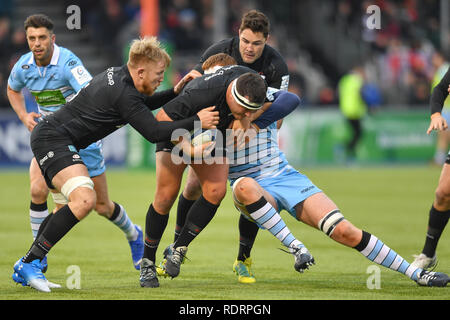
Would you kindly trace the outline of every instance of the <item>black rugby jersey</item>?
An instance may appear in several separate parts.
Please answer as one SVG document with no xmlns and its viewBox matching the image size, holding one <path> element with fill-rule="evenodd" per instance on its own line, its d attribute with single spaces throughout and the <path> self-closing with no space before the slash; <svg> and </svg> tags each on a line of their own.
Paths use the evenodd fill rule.
<svg viewBox="0 0 450 320">
<path fill-rule="evenodd" d="M 190 81 L 178 96 L 163 106 L 163 109 L 172 120 L 177 120 L 189 117 L 195 114 L 205 107 L 216 106 L 215 110 L 219 112 L 220 119 L 216 129 L 223 130 L 227 129 L 234 117 L 232 114 L 226 101 L 226 92 L 230 83 L 241 75 L 248 72 L 257 73 L 253 70 L 243 66 L 235 65 L 220 68 L 214 73 L 201 76 Z"/>
<path fill-rule="evenodd" d="M 200 59 L 200 62 L 193 68 L 203 74 L 202 66 L 203 62 L 207 60 L 212 55 L 220 53 L 225 53 L 233 57 L 239 65 L 248 67 L 261 74 L 265 79 L 269 87 L 284 90 L 288 90 L 289 78 L 289 74 L 287 65 L 281 55 L 272 47 L 266 44 L 262 54 L 254 63 L 248 64 L 243 61 L 239 51 L 239 37 L 235 37 L 223 40 L 209 47 L 203 54 Z"/>
<path fill-rule="evenodd" d="M 194 121 L 200 120 L 196 114 L 190 114 L 189 117 L 179 118 L 180 121 L 172 122 L 158 122 L 151 111 L 156 109 L 171 99 L 175 97 L 173 89 L 150 96 L 140 93 L 135 87 L 133 81 L 126 65 L 119 67 L 112 67 L 93 78 L 89 84 L 85 87 L 69 102 L 62 108 L 44 119 L 54 126 L 62 133 L 68 134 L 78 149 L 85 148 L 90 144 L 103 138 L 128 123 L 134 128 L 145 138 L 152 143 L 169 140 L 173 131 L 179 128 L 190 130 L 194 129 Z"/>
</svg>

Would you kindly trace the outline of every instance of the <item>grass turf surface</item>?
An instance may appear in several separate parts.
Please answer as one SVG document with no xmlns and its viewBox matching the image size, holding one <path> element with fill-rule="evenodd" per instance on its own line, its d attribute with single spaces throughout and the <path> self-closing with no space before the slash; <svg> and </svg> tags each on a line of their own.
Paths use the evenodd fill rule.
<svg viewBox="0 0 450 320">
<path fill-rule="evenodd" d="M 337 244 L 322 233 L 295 220 L 284 211 L 282 215 L 291 230 L 309 249 L 317 263 L 302 275 L 294 271 L 292 256 L 277 249 L 282 246 L 268 231 L 260 231 L 252 252 L 253 268 L 257 282 L 251 285 L 239 284 L 232 270 L 238 247 L 237 211 L 233 207 L 229 191 L 213 220 L 189 247 L 188 260 L 182 267 L 180 275 L 175 279 L 160 279 L 160 287 L 151 289 L 139 287 L 139 272 L 133 268 L 128 243 L 120 230 L 111 223 L 93 212 L 54 247 L 49 256 L 49 269 L 46 274 L 49 280 L 63 285 L 62 289 L 53 289 L 49 295 L 17 285 L 11 280 L 12 266 L 28 250 L 32 240 L 28 212 L 28 177 L 25 171 L 0 171 L 0 178 L 0 244 L 0 300 L 40 299 L 89 300 L 135 299 L 156 300 L 291 300 L 302 299 L 333 300 L 337 299 L 380 300 L 418 299 L 423 300 L 450 300 L 450 288 L 427 288 L 419 286 L 400 273 L 381 267 L 380 289 L 367 289 L 368 267 L 374 265 L 355 250 Z M 345 217 L 358 227 L 375 235 L 411 263 L 423 246 L 429 210 L 432 203 L 441 168 L 422 166 L 371 168 L 313 168 L 302 171 L 339 206 Z M 146 211 L 154 196 L 155 176 L 152 171 L 119 171 L 111 170 L 107 172 L 110 196 L 115 201 L 122 204 L 133 221 L 144 228 Z M 450 273 L 449 231 L 445 229 L 438 247 L 439 264 L 436 271 Z M 161 259 L 163 249 L 172 242 L 176 211 L 174 206 L 156 258 Z M 78 266 L 81 272 L 81 289 L 68 289 L 67 282 L 72 274 L 66 272 L 70 265 Z"/>
</svg>

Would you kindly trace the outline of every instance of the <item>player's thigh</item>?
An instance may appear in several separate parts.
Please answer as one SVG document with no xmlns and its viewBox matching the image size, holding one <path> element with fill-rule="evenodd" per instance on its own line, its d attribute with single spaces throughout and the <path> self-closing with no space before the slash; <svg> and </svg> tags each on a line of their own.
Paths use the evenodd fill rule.
<svg viewBox="0 0 450 320">
<path fill-rule="evenodd" d="M 201 185 L 204 198 L 210 202 L 215 204 L 219 204 L 224 197 L 226 193 L 227 181 L 229 165 L 224 162 L 215 162 L 211 164 L 191 164 L 192 169 L 194 170 L 199 180 Z"/>
<path fill-rule="evenodd" d="M 73 164 L 75 165 L 68 166 L 64 168 L 54 175 L 54 176 L 51 182 L 55 187 L 57 190 L 61 190 L 64 185 L 69 179 L 82 176 L 90 178 L 89 177 L 88 170 L 84 164 Z"/>
<path fill-rule="evenodd" d="M 315 228 L 318 228 L 318 224 L 321 219 L 327 214 L 332 211 L 338 209 L 335 203 L 323 192 L 319 192 L 312 195 L 296 206 L 295 208 L 297 216 L 297 219 Z"/>
<path fill-rule="evenodd" d="M 450 209 L 450 164 L 446 163 L 443 166 L 440 176 L 438 186 L 435 193 L 436 193 L 435 205 L 436 209 L 441 211 L 445 211 Z"/>
<path fill-rule="evenodd" d="M 171 159 L 171 153 L 169 152 L 161 151 L 156 153 L 156 187 L 155 196 L 153 204 L 156 211 L 161 214 L 168 214 L 179 192 L 184 171 L 186 167 L 185 163 L 175 164 Z"/>
<path fill-rule="evenodd" d="M 277 203 L 273 195 L 266 190 L 255 180 L 251 178 L 245 177 L 245 178 L 236 180 L 234 184 L 232 189 L 233 195 L 233 200 L 235 204 L 241 212 L 246 212 L 246 206 L 256 202 L 262 197 L 267 201 L 278 211 Z"/>
<path fill-rule="evenodd" d="M 94 189 L 96 193 L 97 197 L 97 202 L 106 203 L 110 201 L 108 193 L 107 181 L 105 172 L 99 175 L 91 178 L 94 183 Z"/>
<path fill-rule="evenodd" d="M 171 161 L 171 153 L 167 152 L 156 152 L 156 172 L 157 192 L 159 190 L 168 188 L 173 189 L 179 189 L 182 179 L 183 173 L 186 167 L 186 164 L 177 164 Z"/>
<path fill-rule="evenodd" d="M 35 158 L 33 158 L 30 163 L 29 174 L 30 182 L 30 186 L 32 198 L 42 198 L 39 200 L 46 201 L 48 194 L 49 190 L 38 164 Z M 37 199 L 33 199 L 31 200 L 35 200 Z"/>
</svg>

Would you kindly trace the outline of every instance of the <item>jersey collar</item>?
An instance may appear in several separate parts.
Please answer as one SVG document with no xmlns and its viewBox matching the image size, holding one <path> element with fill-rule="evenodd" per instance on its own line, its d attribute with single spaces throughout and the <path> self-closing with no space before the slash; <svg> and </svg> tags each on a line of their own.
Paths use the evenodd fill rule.
<svg viewBox="0 0 450 320">
<path fill-rule="evenodd" d="M 57 65 L 59 59 L 60 53 L 60 47 L 55 44 L 54 45 L 54 49 L 50 63 L 50 65 Z M 29 65 L 34 64 L 36 65 L 34 58 L 34 56 L 31 52 L 31 56 L 28 62 Z"/>
</svg>

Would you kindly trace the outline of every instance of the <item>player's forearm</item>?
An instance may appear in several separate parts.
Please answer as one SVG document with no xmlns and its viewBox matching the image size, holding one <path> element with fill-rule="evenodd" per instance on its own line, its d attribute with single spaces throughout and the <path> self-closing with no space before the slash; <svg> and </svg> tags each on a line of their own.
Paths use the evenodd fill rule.
<svg viewBox="0 0 450 320">
<path fill-rule="evenodd" d="M 436 112 L 441 113 L 443 106 L 444 102 L 448 95 L 448 89 L 450 82 L 450 71 L 449 69 L 441 80 L 438 85 L 436 85 L 432 92 L 430 100 L 430 107 L 431 115 L 435 114 Z"/>
<path fill-rule="evenodd" d="M 175 98 L 177 96 L 175 93 L 173 88 L 167 90 L 154 93 L 152 96 L 149 96 L 145 98 L 145 103 L 147 107 L 151 110 L 155 110 L 159 108 L 163 105 L 167 103 L 171 100 Z"/>
</svg>

